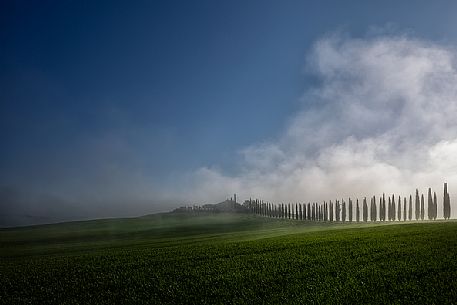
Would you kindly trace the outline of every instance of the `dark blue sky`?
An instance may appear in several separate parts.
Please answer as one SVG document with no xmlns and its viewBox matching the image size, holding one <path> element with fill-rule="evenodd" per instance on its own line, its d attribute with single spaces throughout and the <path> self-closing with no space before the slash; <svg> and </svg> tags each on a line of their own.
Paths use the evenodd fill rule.
<svg viewBox="0 0 457 305">
<path fill-rule="evenodd" d="M 237 152 L 247 145 L 276 138 L 292 114 L 300 108 L 300 96 L 314 80 L 304 73 L 305 55 L 314 42 L 327 34 L 341 29 L 355 36 L 366 35 L 372 27 L 392 27 L 431 40 L 453 43 L 457 42 L 457 3 L 452 1 L 131 1 L 1 1 L 0 10 L 0 186 L 22 190 L 39 190 L 44 193 L 61 194 L 84 183 L 104 183 L 103 169 L 115 167 L 127 171 L 140 171 L 154 181 L 168 180 L 171 173 L 191 171 L 201 166 L 214 165 L 230 172 L 236 168 Z"/>
</svg>

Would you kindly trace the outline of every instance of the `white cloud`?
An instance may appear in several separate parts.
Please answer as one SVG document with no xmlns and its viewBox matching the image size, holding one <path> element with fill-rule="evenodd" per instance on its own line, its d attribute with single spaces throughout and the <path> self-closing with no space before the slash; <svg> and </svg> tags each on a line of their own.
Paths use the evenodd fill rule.
<svg viewBox="0 0 457 305">
<path fill-rule="evenodd" d="M 358 197 L 378 195 L 383 192 L 409 195 L 418 187 L 424 192 L 429 185 L 437 191 L 438 199 L 442 196 L 442 182 L 449 181 L 451 191 L 457 188 L 457 102 L 457 71 L 455 63 L 456 52 L 449 47 L 404 36 L 385 36 L 363 39 L 344 38 L 335 35 L 324 38 L 315 44 L 308 58 L 308 68 L 320 81 L 319 85 L 307 91 L 303 97 L 303 110 L 292 118 L 282 137 L 274 142 L 250 146 L 243 150 L 243 170 L 237 175 L 232 176 L 211 168 L 202 168 L 193 176 L 192 193 L 194 198 L 207 201 L 235 192 L 248 196 L 257 196 L 274 201 L 318 201 L 351 196 Z"/>
</svg>

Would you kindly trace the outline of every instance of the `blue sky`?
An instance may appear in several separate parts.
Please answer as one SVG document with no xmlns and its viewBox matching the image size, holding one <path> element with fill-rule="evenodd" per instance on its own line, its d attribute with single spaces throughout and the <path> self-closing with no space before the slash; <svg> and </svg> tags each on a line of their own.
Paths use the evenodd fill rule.
<svg viewBox="0 0 457 305">
<path fill-rule="evenodd" d="M 298 113 L 312 107 L 313 99 L 303 99 L 303 94 L 322 80 L 307 72 L 306 57 L 317 41 L 336 32 L 348 33 L 351 37 L 365 37 L 377 31 L 400 32 L 434 43 L 452 45 L 457 43 L 457 3 L 452 1 L 128 1 L 4 1 L 0 5 L 0 138 L 2 145 L 0 152 L 0 188 L 11 197 L 52 196 L 84 206 L 83 201 L 109 201 L 113 189 L 117 189 L 124 176 L 127 188 L 138 179 L 156 189 L 172 189 L 174 180 L 203 168 L 216 168 L 227 176 L 236 175 L 245 168 L 239 154 L 252 144 L 278 141 Z M 109 212 L 99 214 L 86 207 L 87 216 L 111 216 Z M 133 213 L 153 211 L 154 207 L 142 206 Z M 155 201 L 154 195 L 138 196 L 143 200 Z M 101 210 L 109 211 L 106 204 L 100 204 Z M 122 214 L 124 210 L 120 207 L 115 214 Z"/>
</svg>

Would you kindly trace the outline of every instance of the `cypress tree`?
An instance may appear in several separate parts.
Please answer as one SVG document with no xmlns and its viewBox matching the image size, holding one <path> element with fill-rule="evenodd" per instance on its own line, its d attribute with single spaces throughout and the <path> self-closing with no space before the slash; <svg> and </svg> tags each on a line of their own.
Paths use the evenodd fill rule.
<svg viewBox="0 0 457 305">
<path fill-rule="evenodd" d="M 387 206 L 387 218 L 390 222 L 392 219 L 392 203 L 390 201 L 390 197 L 388 198 L 389 200 L 389 202 Z"/>
<path fill-rule="evenodd" d="M 382 220 L 385 221 L 386 221 L 386 205 L 385 196 L 383 192 L 382 203 Z"/>
<path fill-rule="evenodd" d="M 384 220 L 382 218 L 382 197 L 380 197 L 379 200 L 379 221 L 380 221 Z"/>
<path fill-rule="evenodd" d="M 367 204 L 366 197 L 364 197 L 363 204 L 363 221 L 366 222 L 367 222 L 368 218 L 368 208 Z"/>
<path fill-rule="evenodd" d="M 333 222 L 334 219 L 333 214 L 333 209 L 334 209 L 332 201 L 330 199 L 329 206 L 329 211 L 330 215 L 329 216 L 331 222 Z"/>
<path fill-rule="evenodd" d="M 342 221 L 345 222 L 346 218 L 346 204 L 344 200 L 342 200 Z"/>
<path fill-rule="evenodd" d="M 420 219 L 420 212 L 419 193 L 417 188 L 416 190 L 415 207 L 415 219 L 418 220 Z"/>
<path fill-rule="evenodd" d="M 355 212 L 355 219 L 358 223 L 360 220 L 360 212 L 359 203 L 359 199 L 356 199 Z"/>
<path fill-rule="evenodd" d="M 309 222 L 311 219 L 311 208 L 310 203 L 308 203 L 307 211 L 307 215 Z"/>
<path fill-rule="evenodd" d="M 444 187 L 443 204 L 443 213 L 444 219 L 449 219 L 450 217 L 451 210 L 450 203 L 450 197 L 447 188 L 447 183 L 444 183 Z"/>
<path fill-rule="evenodd" d="M 434 205 L 433 216 L 433 220 L 436 220 L 437 216 L 437 199 L 436 192 L 434 192 L 434 196 L 433 203 L 434 201 L 433 207 Z"/>
<path fill-rule="evenodd" d="M 376 198 L 377 197 L 373 196 L 373 203 L 372 210 L 373 220 L 371 220 L 375 222 L 377 219 L 377 213 Z"/>
<path fill-rule="evenodd" d="M 398 203 L 397 216 L 398 221 L 401 221 L 401 198 L 399 195 L 398 199 Z"/>
<path fill-rule="evenodd" d="M 408 218 L 410 222 L 412 219 L 412 195 L 410 195 L 409 200 L 409 205 Z"/>
<path fill-rule="evenodd" d="M 338 200 L 335 200 L 335 205 L 334 203 L 335 209 L 335 216 L 334 214 L 335 218 L 336 223 L 337 222 L 339 221 L 338 210 Z"/>
<path fill-rule="evenodd" d="M 433 218 L 433 209 L 434 211 L 433 205 L 433 201 L 431 192 L 431 188 L 429 188 L 428 191 L 428 211 L 427 209 L 428 214 L 427 215 L 429 220 L 432 220 Z"/>
<path fill-rule="evenodd" d="M 328 209 L 328 203 L 325 203 L 325 220 L 328 221 L 329 220 Z"/>
<path fill-rule="evenodd" d="M 352 200 L 349 198 L 348 210 L 349 222 L 352 222 L 353 218 L 353 207 Z"/>
<path fill-rule="evenodd" d="M 326 205 L 326 203 L 324 200 L 323 207 L 323 221 L 327 221 Z"/>
<path fill-rule="evenodd" d="M 393 194 L 392 197 L 392 220 L 395 221 L 396 219 L 396 207 L 395 198 Z"/>
<path fill-rule="evenodd" d="M 421 220 L 424 220 L 424 196 L 425 195 L 421 194 L 421 210 L 420 214 Z"/>
<path fill-rule="evenodd" d="M 373 197 L 371 197 L 370 200 L 370 213 L 369 211 L 370 217 L 370 221 L 373 221 Z"/>
<path fill-rule="evenodd" d="M 405 196 L 404 198 L 404 203 L 403 216 L 403 220 L 406 221 L 407 217 L 407 200 Z"/>
</svg>

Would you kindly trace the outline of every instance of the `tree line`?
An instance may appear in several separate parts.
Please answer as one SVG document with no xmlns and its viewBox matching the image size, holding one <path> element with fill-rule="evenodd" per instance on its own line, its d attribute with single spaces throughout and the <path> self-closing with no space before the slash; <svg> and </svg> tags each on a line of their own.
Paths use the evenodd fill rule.
<svg viewBox="0 0 457 305">
<path fill-rule="evenodd" d="M 256 199 L 248 199 L 243 205 L 250 212 L 254 214 L 275 218 L 315 221 L 322 221 L 351 222 L 355 220 L 356 222 L 379 221 L 409 221 L 413 220 L 413 206 L 414 208 L 414 220 L 425 220 L 425 198 L 423 194 L 419 195 L 418 189 L 416 189 L 414 201 L 412 194 L 408 198 L 394 195 L 388 196 L 383 195 L 378 199 L 374 196 L 368 199 L 365 197 L 360 204 L 358 199 L 355 200 L 355 219 L 353 219 L 354 205 L 353 199 L 349 198 L 347 202 L 344 199 L 319 203 L 301 203 L 275 204 Z M 429 187 L 427 197 L 427 218 L 434 221 L 437 217 L 438 206 L 436 193 Z M 451 214 L 450 198 L 447 187 L 447 183 L 444 183 L 443 206 L 443 213 L 444 219 L 449 219 Z M 368 208 L 368 200 L 370 203 L 370 208 Z"/>
</svg>

